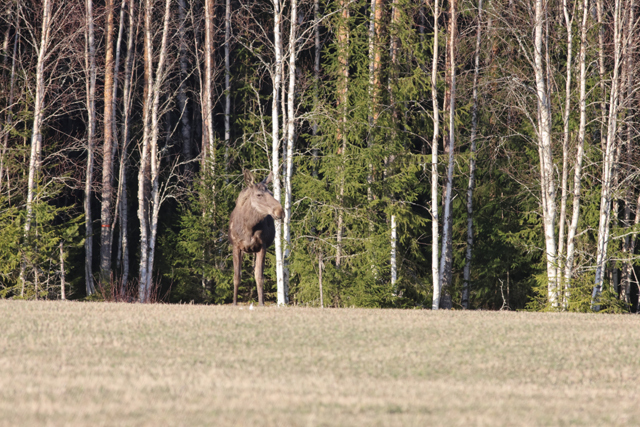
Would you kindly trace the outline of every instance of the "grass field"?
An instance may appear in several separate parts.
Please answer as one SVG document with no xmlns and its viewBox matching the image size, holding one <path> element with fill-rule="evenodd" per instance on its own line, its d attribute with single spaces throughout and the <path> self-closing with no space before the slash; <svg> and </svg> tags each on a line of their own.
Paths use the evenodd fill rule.
<svg viewBox="0 0 640 427">
<path fill-rule="evenodd" d="M 228 425 L 303 426 L 400 425 L 405 426 L 640 425 L 640 316 L 490 312 L 416 311 L 347 309 L 263 308 L 174 305 L 0 301 L 0 426 L 163 426 Z"/>
</svg>

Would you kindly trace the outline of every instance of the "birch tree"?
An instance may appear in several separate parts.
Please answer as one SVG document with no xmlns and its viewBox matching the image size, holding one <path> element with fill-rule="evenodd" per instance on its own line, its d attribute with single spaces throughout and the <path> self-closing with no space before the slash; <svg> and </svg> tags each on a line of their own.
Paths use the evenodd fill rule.
<svg viewBox="0 0 640 427">
<path fill-rule="evenodd" d="M 280 143 L 279 112 L 280 90 L 282 83 L 282 36 L 281 32 L 282 10 L 282 5 L 280 0 L 273 0 L 273 13 L 274 25 L 273 29 L 274 49 L 274 65 L 271 71 L 271 76 L 273 84 L 272 95 L 272 156 L 271 161 L 272 165 L 274 198 L 279 201 L 281 200 L 280 162 L 279 153 Z M 282 235 L 282 220 L 275 220 L 275 242 L 277 293 L 277 301 L 278 305 L 282 305 L 286 304 L 284 273 Z"/>
<path fill-rule="evenodd" d="M 115 111 L 114 106 L 114 67 L 115 63 L 114 52 L 114 30 L 115 0 L 106 0 L 106 13 L 107 17 L 106 26 L 105 66 L 104 89 L 103 138 L 102 186 L 101 215 L 100 279 L 104 287 L 111 279 L 111 264 L 112 216 L 113 180 L 114 142 Z"/>
<path fill-rule="evenodd" d="M 154 10 L 153 0 L 145 0 L 144 24 L 145 95 L 143 109 L 143 137 L 141 151 L 140 167 L 138 175 L 138 218 L 140 222 L 140 246 L 141 250 L 139 274 L 139 302 L 150 302 L 152 278 L 160 203 L 160 186 L 159 179 L 161 156 L 158 146 L 160 111 L 160 96 L 166 75 L 165 64 L 167 57 L 167 48 L 169 36 L 169 25 L 171 0 L 165 0 L 161 38 L 161 45 L 157 54 L 158 62 L 154 70 L 154 52 L 152 19 Z"/>
<path fill-rule="evenodd" d="M 603 154 L 602 187 L 600 198 L 600 207 L 597 240 L 596 267 L 595 283 L 592 294 L 591 308 L 595 311 L 600 311 L 599 300 L 602 290 L 610 231 L 611 211 L 611 205 L 613 193 L 613 178 L 614 158 L 617 142 L 617 126 L 620 89 L 620 68 L 622 56 L 622 34 L 621 29 L 622 0 L 615 0 L 613 15 L 614 22 L 613 35 L 613 51 L 614 57 L 612 78 L 608 101 L 609 107 L 607 122 L 607 131 L 605 149 Z"/>
<path fill-rule="evenodd" d="M 296 83 L 296 60 L 298 53 L 298 17 L 297 0 L 291 0 L 290 7 L 290 12 L 289 57 L 288 72 L 289 70 L 289 81 L 287 105 L 286 138 L 286 150 L 285 189 L 285 196 L 283 230 L 284 243 L 283 266 L 283 304 L 287 304 L 289 300 L 289 279 L 290 275 L 289 266 L 289 259 L 291 252 L 291 217 L 292 195 L 293 155 L 294 151 L 295 129 L 296 119 L 295 114 L 296 110 L 295 105 Z"/>
<path fill-rule="evenodd" d="M 439 111 L 437 87 L 438 55 L 438 20 L 440 15 L 439 8 L 439 0 L 434 0 L 433 27 L 433 53 L 431 79 L 432 111 L 433 111 L 433 132 L 431 148 L 431 206 L 432 228 L 432 281 L 433 287 L 432 310 L 438 310 L 440 305 L 440 284 L 439 249 L 438 196 L 438 149 L 439 127 Z"/>
<path fill-rule="evenodd" d="M 553 176 L 554 170 L 553 165 L 551 131 L 551 101 L 549 97 L 549 84 L 548 75 L 545 63 L 545 46 L 543 42 L 547 11 L 547 4 L 542 0 L 535 0 L 534 37 L 534 59 L 533 63 L 536 85 L 537 109 L 537 141 L 540 164 L 540 178 L 543 220 L 548 288 L 548 301 L 553 307 L 557 306 L 557 256 L 555 235 L 556 213 L 555 187 Z"/>
<path fill-rule="evenodd" d="M 25 245 L 31 237 L 31 229 L 33 217 L 33 205 L 36 191 L 38 176 L 41 168 L 42 154 L 42 130 L 44 114 L 44 102 L 46 87 L 44 76 L 45 62 L 50 54 L 51 34 L 51 24 L 53 9 L 51 0 L 44 0 L 41 10 L 42 17 L 39 42 L 36 49 L 37 57 L 37 61 L 35 75 L 36 82 L 33 109 L 33 122 L 32 126 L 27 187 L 26 210 L 24 229 Z M 24 292 L 26 284 L 25 269 L 25 260 L 23 260 L 21 266 L 20 278 L 21 282 L 21 296 L 24 296 Z"/>
<path fill-rule="evenodd" d="M 579 121 L 578 138 L 574 168 L 572 203 L 572 212 L 571 221 L 567 231 L 567 245 L 566 259 L 564 269 L 564 291 L 563 308 L 567 309 L 569 304 L 571 281 L 573 274 L 575 250 L 575 239 L 580 215 L 581 193 L 582 168 L 584 153 L 584 145 L 586 126 L 586 109 L 587 105 L 586 98 L 586 83 L 587 75 L 586 60 L 587 40 L 589 4 L 589 0 L 583 0 L 582 5 L 582 15 L 580 27 L 580 48 L 578 61 L 579 65 Z"/>
<path fill-rule="evenodd" d="M 95 34 L 94 27 L 93 0 L 86 0 L 85 6 L 86 20 L 85 66 L 86 84 L 87 130 L 87 160 L 84 195 L 85 229 L 85 278 L 86 294 L 89 295 L 95 293 L 95 286 L 93 281 L 92 266 L 93 259 L 92 255 L 93 249 L 93 228 L 91 204 L 94 160 L 94 149 L 96 129 L 97 124 L 95 106 L 96 78 L 97 74 L 96 63 Z"/>
<path fill-rule="evenodd" d="M 473 229 L 473 193 L 475 186 L 476 160 L 476 142 L 478 123 L 478 90 L 479 60 L 481 41 L 482 15 L 483 0 L 479 0 L 478 4 L 476 41 L 474 59 L 474 69 L 472 95 L 473 101 L 471 116 L 472 123 L 470 139 L 469 179 L 467 189 L 467 242 L 465 256 L 464 279 L 462 293 L 461 304 L 464 309 L 469 309 L 470 284 L 472 253 L 474 236 Z"/>
</svg>

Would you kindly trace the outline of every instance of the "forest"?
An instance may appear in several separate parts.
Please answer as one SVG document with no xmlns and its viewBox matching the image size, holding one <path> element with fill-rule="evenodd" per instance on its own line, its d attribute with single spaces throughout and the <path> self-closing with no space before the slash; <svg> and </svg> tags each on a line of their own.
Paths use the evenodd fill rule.
<svg viewBox="0 0 640 427">
<path fill-rule="evenodd" d="M 632 0 L 0 0 L 0 298 L 223 304 L 233 301 L 233 263 L 226 230 L 247 169 L 260 179 L 273 174 L 272 193 L 285 209 L 265 266 L 265 298 L 272 305 L 558 311 L 638 312 L 637 234 L 640 230 L 639 130 L 640 84 L 636 59 L 640 59 L 639 6 Z M 257 301 L 251 257 L 245 257 L 239 302 Z"/>
</svg>

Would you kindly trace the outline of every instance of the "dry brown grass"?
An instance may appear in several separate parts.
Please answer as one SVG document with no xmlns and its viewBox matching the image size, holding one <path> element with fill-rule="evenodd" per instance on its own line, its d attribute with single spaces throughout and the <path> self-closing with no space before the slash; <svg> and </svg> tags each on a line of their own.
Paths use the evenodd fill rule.
<svg viewBox="0 0 640 427">
<path fill-rule="evenodd" d="M 208 306 L 0 301 L 0 426 L 50 425 L 55 426 L 264 425 L 271 426 L 398 425 L 497 426 L 530 425 L 638 425 L 640 421 L 640 316 L 523 313 L 280 308 L 241 308 Z"/>
</svg>

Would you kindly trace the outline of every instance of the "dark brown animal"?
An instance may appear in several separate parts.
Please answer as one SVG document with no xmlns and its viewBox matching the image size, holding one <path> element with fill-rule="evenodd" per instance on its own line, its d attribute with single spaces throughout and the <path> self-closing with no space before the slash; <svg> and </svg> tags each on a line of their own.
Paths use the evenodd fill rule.
<svg viewBox="0 0 640 427">
<path fill-rule="evenodd" d="M 242 262 L 244 253 L 256 253 L 254 274 L 257 287 L 259 304 L 264 306 L 263 293 L 264 278 L 263 274 L 266 250 L 273 243 L 275 236 L 275 228 L 274 219 L 281 219 L 283 215 L 283 208 L 266 186 L 273 180 L 271 172 L 262 182 L 254 183 L 254 177 L 250 171 L 245 170 L 244 175 L 247 187 L 241 191 L 236 202 L 236 206 L 230 216 L 229 231 L 229 239 L 233 247 L 234 281 L 233 305 L 237 305 L 237 295 L 241 277 Z"/>
</svg>

